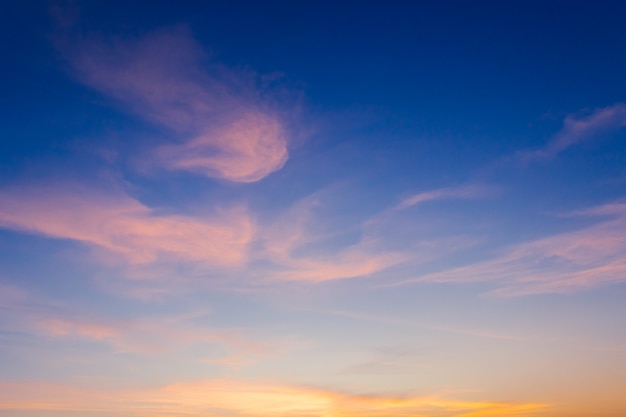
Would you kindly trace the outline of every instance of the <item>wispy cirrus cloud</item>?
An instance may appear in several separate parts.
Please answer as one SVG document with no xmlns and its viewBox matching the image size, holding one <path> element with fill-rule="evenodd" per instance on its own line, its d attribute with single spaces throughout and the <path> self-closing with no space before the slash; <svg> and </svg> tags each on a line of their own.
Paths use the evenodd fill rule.
<svg viewBox="0 0 626 417">
<path fill-rule="evenodd" d="M 0 331 L 18 332 L 48 343 L 55 342 L 74 344 L 83 341 L 105 346 L 115 353 L 136 355 L 145 358 L 174 358 L 184 352 L 187 359 L 201 363 L 230 367 L 238 367 L 278 353 L 291 344 L 287 339 L 267 341 L 249 337 L 245 329 L 228 326 L 219 326 L 208 324 L 212 314 L 206 310 L 195 310 L 178 313 L 144 315 L 134 315 L 130 317 L 111 316 L 111 312 L 97 312 L 86 308 L 76 309 L 50 299 L 39 297 L 21 288 L 0 284 L 0 309 L 7 308 L 0 322 Z M 89 357 L 92 352 L 83 349 L 84 357 Z M 201 355 L 195 352 L 200 346 L 202 348 Z M 5 302 L 7 297 L 14 297 Z"/>
<path fill-rule="evenodd" d="M 431 200 L 464 199 L 478 199 L 490 196 L 497 191 L 495 187 L 479 184 L 473 184 L 468 186 L 443 188 L 416 194 L 407 198 L 399 204 L 392 205 L 361 220 L 355 218 L 353 222 L 334 222 L 334 218 L 319 214 L 329 209 L 326 194 L 329 190 L 320 191 L 299 200 L 294 205 L 277 216 L 276 220 L 259 228 L 256 259 L 272 263 L 276 268 L 269 273 L 268 277 L 275 280 L 320 282 L 351 278 L 374 276 L 395 267 L 410 265 L 416 266 L 475 244 L 477 240 L 458 234 L 438 236 L 407 233 L 407 223 L 416 224 L 415 218 L 405 209 Z"/>
<path fill-rule="evenodd" d="M 0 190 L 0 227 L 49 237 L 76 241 L 122 260 L 128 265 L 141 266 L 166 262 L 179 262 L 198 265 L 202 268 L 247 267 L 250 260 L 273 263 L 276 268 L 264 277 L 271 280 L 324 281 L 370 275 L 407 260 L 406 254 L 387 250 L 375 238 L 367 236 L 336 251 L 321 253 L 308 253 L 309 245 L 326 242 L 331 237 L 311 232 L 312 222 L 307 213 L 315 203 L 309 199 L 300 203 L 276 222 L 265 226 L 260 232 L 246 209 L 239 207 L 223 210 L 204 218 L 160 213 L 124 193 L 97 191 L 84 186 L 62 184 L 54 186 L 11 187 Z"/>
<path fill-rule="evenodd" d="M 575 231 L 555 235 L 511 247 L 500 256 L 494 259 L 449 270 L 426 275 L 403 282 L 403 284 L 419 282 L 471 282 L 492 281 L 500 287 L 491 294 L 503 296 L 514 296 L 545 293 L 564 293 L 597 286 L 626 281 L 626 205 L 622 203 L 601 206 L 575 214 L 582 216 L 601 216 L 605 219 L 594 225 Z"/>
<path fill-rule="evenodd" d="M 125 194 L 100 192 L 85 187 L 51 186 L 13 188 L 0 190 L 0 227 L 37 234 L 54 238 L 74 240 L 119 256 L 130 264 L 142 265 L 161 260 L 181 260 L 219 266 L 230 266 L 244 263 L 247 257 L 247 247 L 254 235 L 255 226 L 245 210 L 238 208 L 224 211 L 207 220 L 172 214 L 160 214 Z"/>
<path fill-rule="evenodd" d="M 543 148 L 532 151 L 520 152 L 518 155 L 521 159 L 526 161 L 535 160 L 553 157 L 566 149 L 579 143 L 594 139 L 601 135 L 605 135 L 618 130 L 626 126 L 626 104 L 622 103 L 618 103 L 608 107 L 597 109 L 587 116 L 581 117 L 577 117 L 573 115 L 567 116 L 564 121 L 563 128 Z"/>
<path fill-rule="evenodd" d="M 218 416 L 231 415 L 245 417 L 267 417 L 271 416 L 294 417 L 314 416 L 345 417 L 421 416 L 462 417 L 490 415 L 507 416 L 535 416 L 546 410 L 547 404 L 459 400 L 438 396 L 423 396 L 357 395 L 325 389 L 227 379 L 180 382 L 158 387 L 136 388 L 107 388 L 93 389 L 67 384 L 59 384 L 40 382 L 0 382 L 0 410 L 12 410 L 29 411 L 35 416 L 40 412 L 49 411 L 81 412 L 85 415 L 97 415 L 104 412 L 111 416 Z"/>
<path fill-rule="evenodd" d="M 182 170 L 235 182 L 256 182 L 282 167 L 288 158 L 287 141 L 287 129 L 276 108 L 264 98 L 251 75 L 212 62 L 186 29 L 180 28 L 161 30 L 137 39 L 91 40 L 75 43 L 66 49 L 80 81 L 112 98 L 130 111 L 155 124 L 166 128 L 175 139 L 175 143 L 161 145 L 144 157 L 146 164 L 173 170 Z"/>
<path fill-rule="evenodd" d="M 377 273 L 407 260 L 409 256 L 405 253 L 386 249 L 384 244 L 375 237 L 364 232 L 356 242 L 329 250 L 319 251 L 319 246 L 332 240 L 337 235 L 319 232 L 319 222 L 314 209 L 321 204 L 319 195 L 315 194 L 300 200 L 275 221 L 260 232 L 262 244 L 259 256 L 273 263 L 279 269 L 269 274 L 272 279 L 285 280 L 318 282 L 367 276 Z"/>
<path fill-rule="evenodd" d="M 128 320 L 81 319 L 58 316 L 43 317 L 35 320 L 32 324 L 33 330 L 45 335 L 59 339 L 74 340 L 85 340 L 97 342 L 110 346 L 114 351 L 122 353 L 136 353 L 143 356 L 164 354 L 180 351 L 193 346 L 203 345 L 208 346 L 218 346 L 229 352 L 228 357 L 220 356 L 198 359 L 201 362 L 225 366 L 240 365 L 255 358 L 273 353 L 277 345 L 252 340 L 242 335 L 240 331 L 227 328 L 212 328 L 194 324 L 188 315 L 179 315 L 132 319 Z M 239 362 L 235 363 L 228 361 L 233 357 L 239 357 Z"/>
<path fill-rule="evenodd" d="M 294 258 L 286 269 L 273 275 L 274 279 L 285 280 L 306 281 L 317 282 L 368 276 L 382 271 L 407 259 L 406 255 L 395 253 L 385 253 L 379 254 L 374 251 L 365 249 L 359 246 L 349 248 L 334 256 L 311 258 Z"/>
<path fill-rule="evenodd" d="M 474 184 L 458 187 L 442 188 L 419 193 L 413 195 L 403 200 L 396 208 L 399 209 L 403 209 L 421 204 L 430 201 L 456 199 L 476 199 L 486 197 L 494 191 L 493 189 L 484 185 Z"/>
</svg>

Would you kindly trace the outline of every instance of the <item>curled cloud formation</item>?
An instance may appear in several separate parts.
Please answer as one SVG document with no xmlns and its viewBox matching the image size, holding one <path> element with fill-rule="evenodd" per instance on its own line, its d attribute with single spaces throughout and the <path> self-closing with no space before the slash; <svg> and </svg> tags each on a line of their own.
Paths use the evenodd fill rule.
<svg viewBox="0 0 626 417">
<path fill-rule="evenodd" d="M 176 29 L 157 32 L 138 40 L 108 43 L 91 41 L 81 44 L 71 56 L 79 79 L 87 85 L 118 101 L 131 111 L 152 122 L 165 127 L 176 133 L 180 140 L 175 144 L 158 147 L 149 162 L 167 169 L 187 171 L 236 182 L 256 182 L 282 167 L 288 158 L 286 130 L 276 112 L 272 111 L 260 95 L 251 77 L 215 64 L 207 65 L 204 53 L 186 30 Z"/>
<path fill-rule="evenodd" d="M 252 111 L 241 115 L 239 119 L 229 125 L 210 130 L 184 144 L 164 146 L 158 150 L 158 157 L 167 168 L 191 171 L 211 177 L 225 178 L 233 181 L 246 182 L 252 182 L 260 180 L 282 166 L 286 160 L 287 154 L 284 140 L 277 140 L 283 137 L 282 127 L 276 119 L 266 114 L 256 111 Z"/>
<path fill-rule="evenodd" d="M 146 264 L 162 259 L 193 261 L 222 266 L 239 264 L 245 262 L 248 244 L 254 235 L 254 226 L 244 211 L 236 209 L 208 221 L 177 215 L 157 215 L 152 209 L 125 195 L 111 195 L 68 188 L 66 189 L 21 189 L 0 191 L 0 227 L 24 231 L 51 237 L 79 241 L 121 256 L 130 264 Z"/>
</svg>

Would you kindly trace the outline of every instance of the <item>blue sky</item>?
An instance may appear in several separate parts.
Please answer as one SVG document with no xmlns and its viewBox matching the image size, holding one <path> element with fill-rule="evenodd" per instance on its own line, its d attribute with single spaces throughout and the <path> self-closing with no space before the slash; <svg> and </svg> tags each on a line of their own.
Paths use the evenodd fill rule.
<svg viewBox="0 0 626 417">
<path fill-rule="evenodd" d="M 622 391 L 626 380 L 626 285 L 626 82 L 626 7 L 623 2 L 340 2 L 46 2 L 24 1 L 0 5 L 3 32 L 0 119 L 0 416 L 146 416 L 265 417 L 484 416 L 617 417 L 626 412 Z"/>
</svg>

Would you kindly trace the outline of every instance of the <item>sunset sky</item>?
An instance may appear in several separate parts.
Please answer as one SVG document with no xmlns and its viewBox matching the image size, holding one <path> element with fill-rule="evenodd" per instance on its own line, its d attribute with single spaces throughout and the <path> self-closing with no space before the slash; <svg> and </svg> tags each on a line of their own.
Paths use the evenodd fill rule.
<svg viewBox="0 0 626 417">
<path fill-rule="evenodd" d="M 626 417 L 626 1 L 279 1 L 103 0 L 85 1 L 5 0 L 0 3 L 0 299 L 0 417 Z"/>
</svg>

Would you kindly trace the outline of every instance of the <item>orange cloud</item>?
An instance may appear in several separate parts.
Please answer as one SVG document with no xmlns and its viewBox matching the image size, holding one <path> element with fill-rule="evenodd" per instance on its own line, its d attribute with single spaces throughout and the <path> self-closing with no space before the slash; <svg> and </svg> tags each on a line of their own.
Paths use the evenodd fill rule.
<svg viewBox="0 0 626 417">
<path fill-rule="evenodd" d="M 386 417 L 390 415 L 401 417 L 429 416 L 446 417 L 464 417 L 488 415 L 509 416 L 536 416 L 545 408 L 546 404 L 523 404 L 477 401 L 451 400 L 436 396 L 423 397 L 376 395 L 353 395 L 340 392 L 313 388 L 268 384 L 257 384 L 231 380 L 212 380 L 180 383 L 155 388 L 113 389 L 94 389 L 78 388 L 70 385 L 39 383 L 0 383 L 0 410 L 50 410 L 81 411 L 87 415 L 98 412 L 113 416 L 181 416 L 299 417 Z"/>
<path fill-rule="evenodd" d="M 79 79 L 87 85 L 111 97 L 133 112 L 157 124 L 168 128 L 179 140 L 175 143 L 159 147 L 146 163 L 174 170 L 183 170 L 237 182 L 256 182 L 283 166 L 288 157 L 286 132 L 282 121 L 262 97 L 255 86 L 255 80 L 249 75 L 207 61 L 206 55 L 185 29 L 178 28 L 158 31 L 139 39 L 105 43 L 92 41 L 79 44 L 70 55 Z"/>
<path fill-rule="evenodd" d="M 132 264 L 145 264 L 164 259 L 195 261 L 218 266 L 238 265 L 246 261 L 247 247 L 254 234 L 254 225 L 245 212 L 239 209 L 224 212 L 209 221 L 178 215 L 161 215 L 136 200 L 124 195 L 99 194 L 88 189 L 49 187 L 44 189 L 7 189 L 0 191 L 0 227 L 40 234 L 55 238 L 76 240 L 121 256 Z"/>
</svg>

